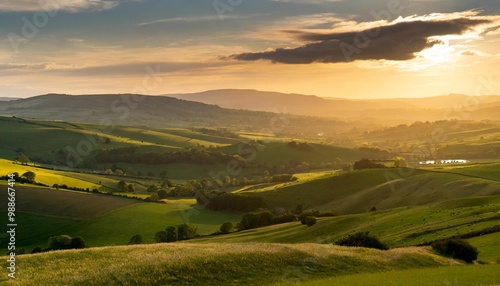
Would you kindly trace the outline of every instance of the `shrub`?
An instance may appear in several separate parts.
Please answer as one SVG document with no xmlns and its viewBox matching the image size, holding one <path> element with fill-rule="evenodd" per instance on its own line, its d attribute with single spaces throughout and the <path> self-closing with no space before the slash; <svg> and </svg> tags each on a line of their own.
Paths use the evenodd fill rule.
<svg viewBox="0 0 500 286">
<path fill-rule="evenodd" d="M 387 245 L 378 240 L 378 238 L 369 235 L 369 232 L 357 232 L 341 239 L 335 242 L 336 245 L 345 246 L 360 247 L 373 248 L 383 250 L 389 249 Z"/>
<path fill-rule="evenodd" d="M 226 234 L 232 231 L 234 227 L 232 223 L 233 222 L 225 222 L 225 223 L 221 225 L 219 230 L 220 232 L 221 233 Z"/>
<path fill-rule="evenodd" d="M 467 242 L 463 240 L 457 239 L 447 239 L 449 240 L 439 241 L 432 244 L 432 248 L 436 250 L 439 253 L 446 256 L 450 256 L 454 258 L 463 260 L 468 263 L 472 263 L 475 260 L 477 260 L 478 250 Z"/>
<path fill-rule="evenodd" d="M 294 214 L 288 213 L 283 214 L 278 216 L 276 216 L 276 223 L 284 223 L 297 221 L 297 216 Z"/>
<path fill-rule="evenodd" d="M 31 252 L 31 254 L 40 253 L 42 252 L 42 248 L 38 246 L 34 248 Z"/>
<path fill-rule="evenodd" d="M 246 213 L 243 215 L 239 224 L 239 229 L 241 230 L 250 229 L 267 226 L 272 225 L 273 225 L 275 220 L 275 216 L 270 212 L 268 211 L 264 211 L 266 212 L 254 212 Z"/>
<path fill-rule="evenodd" d="M 78 236 L 71 238 L 70 248 L 75 249 L 77 249 L 86 248 L 87 246 L 83 238 L 84 237 Z"/>
<path fill-rule="evenodd" d="M 160 231 L 155 234 L 155 241 L 159 243 L 165 242 L 169 241 L 168 240 L 167 232 L 165 231 Z"/>
<path fill-rule="evenodd" d="M 170 226 L 165 229 L 166 233 L 166 242 L 173 242 L 177 241 L 178 237 L 177 232 L 177 228 L 174 226 Z"/>
<path fill-rule="evenodd" d="M 49 245 L 48 250 L 52 250 L 73 249 L 77 249 L 86 248 L 87 246 L 82 236 L 71 237 L 67 235 L 60 235 L 58 236 L 54 236 L 50 237 L 48 243 Z"/>
<path fill-rule="evenodd" d="M 141 244 L 143 243 L 143 239 L 141 235 L 137 234 L 133 236 L 130 239 L 128 244 L 131 245 L 137 244 Z"/>
<path fill-rule="evenodd" d="M 316 225 L 316 217 L 312 216 L 305 216 L 301 221 L 301 223 L 307 225 L 309 227 L 314 225 L 315 223 Z"/>
<path fill-rule="evenodd" d="M 177 231 L 177 240 L 187 240 L 195 237 L 198 236 L 197 231 L 197 227 L 194 227 L 187 224 L 176 225 Z"/>
</svg>

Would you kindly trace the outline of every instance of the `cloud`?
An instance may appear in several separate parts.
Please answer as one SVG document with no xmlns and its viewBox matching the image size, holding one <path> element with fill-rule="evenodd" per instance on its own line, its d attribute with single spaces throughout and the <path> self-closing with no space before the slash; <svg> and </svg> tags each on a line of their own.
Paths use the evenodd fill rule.
<svg viewBox="0 0 500 286">
<path fill-rule="evenodd" d="M 160 19 L 152 21 L 139 23 L 137 26 L 143 26 L 164 23 L 193 23 L 200 22 L 217 21 L 221 20 L 220 16 L 216 15 L 209 16 L 198 16 L 184 17 L 180 17 Z M 248 14 L 246 15 L 225 15 L 223 19 L 245 19 L 259 17 L 265 14 Z"/>
<path fill-rule="evenodd" d="M 455 35 L 461 35 L 472 32 L 479 34 L 484 32 L 486 28 L 480 29 L 478 27 L 500 26 L 499 17 L 485 17 L 477 16 L 477 10 L 452 14 L 433 14 L 425 16 L 412 16 L 405 18 L 400 18 L 390 23 L 382 21 L 374 22 L 377 26 L 361 23 L 357 26 L 351 26 L 349 30 L 345 30 L 345 26 L 341 29 L 334 29 L 328 33 L 320 33 L 301 30 L 285 31 L 285 32 L 306 43 L 296 47 L 277 48 L 259 52 L 250 52 L 233 55 L 223 58 L 245 61 L 268 60 L 275 63 L 298 64 L 307 64 L 315 62 L 327 63 L 348 62 L 359 60 L 387 60 L 402 61 L 414 59 L 417 53 L 441 43 L 440 37 Z"/>
<path fill-rule="evenodd" d="M 47 11 L 57 11 L 62 10 L 72 12 L 89 11 L 99 11 L 111 9 L 117 6 L 122 1 L 116 0 L 3 0 L 0 4 L 0 11 L 15 12 L 24 12 Z"/>
</svg>

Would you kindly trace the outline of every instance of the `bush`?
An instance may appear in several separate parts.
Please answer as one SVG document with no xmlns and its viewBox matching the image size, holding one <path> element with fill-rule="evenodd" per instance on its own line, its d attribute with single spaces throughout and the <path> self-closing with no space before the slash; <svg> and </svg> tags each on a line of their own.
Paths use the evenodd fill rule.
<svg viewBox="0 0 500 286">
<path fill-rule="evenodd" d="M 87 246 L 83 238 L 84 237 L 78 236 L 71 238 L 70 248 L 75 249 L 79 249 L 86 248 Z"/>
<path fill-rule="evenodd" d="M 467 263 L 471 263 L 475 260 L 477 260 L 478 250 L 467 242 L 463 240 L 457 239 L 447 239 L 449 240 L 439 241 L 432 244 L 432 248 L 436 250 L 439 253 L 446 256 L 450 256 L 454 258 L 463 260 Z"/>
<path fill-rule="evenodd" d="M 137 234 L 133 236 L 130 239 L 128 244 L 130 245 L 141 244 L 143 243 L 143 239 L 141 235 Z"/>
<path fill-rule="evenodd" d="M 166 242 L 173 242 L 177 241 L 178 238 L 177 233 L 177 228 L 174 226 L 170 226 L 165 229 L 166 233 Z"/>
<path fill-rule="evenodd" d="M 41 247 L 38 246 L 34 248 L 31 252 L 31 254 L 40 253 L 43 251 Z"/>
<path fill-rule="evenodd" d="M 60 235 L 58 236 L 54 236 L 50 237 L 48 243 L 49 245 L 48 249 L 51 250 L 74 249 L 77 249 L 86 248 L 87 246 L 84 240 L 81 236 L 71 237 L 67 235 Z"/>
<path fill-rule="evenodd" d="M 286 213 L 275 217 L 276 223 L 284 223 L 297 221 L 297 216 L 294 214 L 288 213 Z"/>
<path fill-rule="evenodd" d="M 155 241 L 159 243 L 166 242 L 168 241 L 168 236 L 166 231 L 160 231 L 156 233 L 154 239 L 155 237 Z"/>
<path fill-rule="evenodd" d="M 232 231 L 234 227 L 232 223 L 233 222 L 225 222 L 225 223 L 221 225 L 219 230 L 220 232 L 221 233 L 226 234 Z"/>
<path fill-rule="evenodd" d="M 378 238 L 369 235 L 369 232 L 357 232 L 341 239 L 335 242 L 336 245 L 344 246 L 359 247 L 373 248 L 383 250 L 389 250 L 388 246 L 378 240 Z"/>
<path fill-rule="evenodd" d="M 246 213 L 243 215 L 239 224 L 239 229 L 242 230 L 257 228 L 266 226 L 273 225 L 275 220 L 275 216 L 270 212 L 268 211 L 264 211 L 266 212 L 254 212 Z"/>
<path fill-rule="evenodd" d="M 198 236 L 197 231 L 197 227 L 194 227 L 187 224 L 176 225 L 177 231 L 177 240 L 187 240 Z"/>
<path fill-rule="evenodd" d="M 315 223 L 316 225 L 316 217 L 312 216 L 305 216 L 301 221 L 301 223 L 308 226 L 309 227 L 314 225 Z"/>
</svg>

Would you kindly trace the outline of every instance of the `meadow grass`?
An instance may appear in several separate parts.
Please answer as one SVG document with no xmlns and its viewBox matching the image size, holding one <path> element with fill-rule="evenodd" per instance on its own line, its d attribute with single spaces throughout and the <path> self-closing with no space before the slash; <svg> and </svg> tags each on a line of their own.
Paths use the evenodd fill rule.
<svg viewBox="0 0 500 286">
<path fill-rule="evenodd" d="M 49 188 L 33 187 L 29 187 L 21 185 L 15 185 L 16 195 L 16 212 L 26 212 L 40 215 L 76 219 L 82 220 L 95 218 L 107 212 L 126 206 L 140 202 L 139 201 L 115 196 L 63 190 L 58 190 Z M 1 192 L 0 198 L 2 205 L 7 205 L 7 192 Z"/>
<path fill-rule="evenodd" d="M 368 231 L 392 247 L 399 247 L 420 244 L 480 230 L 500 224 L 500 218 L 497 213 L 500 208 L 500 197 L 489 197 L 478 200 L 474 198 L 456 199 L 454 203 L 402 208 L 374 212 L 333 217 L 319 218 L 316 225 L 307 227 L 299 222 L 294 222 L 238 232 L 214 237 L 204 237 L 192 240 L 193 243 L 214 242 L 229 242 L 233 243 L 246 242 L 301 243 L 308 242 L 333 244 L 336 240 L 357 231 Z M 494 261 L 500 253 L 493 238 L 477 245 L 484 254 L 489 253 L 482 259 L 488 261 Z"/>
<path fill-rule="evenodd" d="M 197 227 L 199 234 L 206 235 L 216 232 L 224 222 L 230 221 L 235 224 L 240 220 L 241 214 L 237 213 L 219 212 L 211 211 L 201 207 L 193 205 L 194 200 L 182 200 L 178 201 L 168 200 L 166 204 L 148 203 L 137 203 L 133 200 L 116 197 L 104 197 L 120 202 L 130 202 L 134 204 L 118 208 L 112 208 L 113 201 L 104 201 L 95 206 L 86 198 L 94 195 L 76 194 L 85 198 L 80 200 L 83 206 L 74 206 L 85 212 L 76 213 L 69 203 L 54 205 L 40 204 L 41 212 L 46 214 L 44 216 L 31 213 L 16 212 L 19 220 L 17 229 L 23 238 L 18 240 L 17 246 L 30 251 L 37 246 L 46 247 L 47 241 L 50 236 L 65 234 L 73 236 L 82 236 L 89 246 L 125 245 L 133 235 L 140 234 L 143 238 L 145 243 L 154 243 L 154 236 L 156 232 L 163 230 L 168 226 L 178 225 L 185 223 Z M 72 220 L 49 215 L 51 206 L 57 214 L 69 213 L 74 214 Z M 102 214 L 102 207 L 107 207 L 107 212 Z M 93 215 L 89 218 L 93 211 L 101 215 Z M 1 249 L 6 249 L 6 245 L 0 245 Z M 111 206 L 106 206 L 106 202 Z"/>
<path fill-rule="evenodd" d="M 462 197 L 485 196 L 500 195 L 500 182 L 477 178 L 472 178 L 464 175 L 422 170 L 413 170 L 411 174 L 404 177 L 400 176 L 397 169 L 374 169 L 356 171 L 334 175 L 326 175 L 317 179 L 278 184 L 273 186 L 265 186 L 261 189 L 255 188 L 244 190 L 245 194 L 255 195 L 263 198 L 270 207 L 282 207 L 293 210 L 298 205 L 302 205 L 304 209 L 332 210 L 339 214 L 346 214 L 368 212 L 374 205 L 378 210 L 391 209 L 396 207 L 426 205 Z"/>
<path fill-rule="evenodd" d="M 342 276 L 306 282 L 301 284 L 305 286 L 340 285 L 346 285 L 369 286 L 377 285 L 396 286 L 404 285 L 413 286 L 444 285 L 500 285 L 500 265 L 461 265 L 459 266 L 450 266 L 404 270 L 399 270 L 375 273 L 366 273 Z"/>
<path fill-rule="evenodd" d="M 462 174 L 479 177 L 493 180 L 500 181 L 500 163 L 496 162 L 497 163 L 476 164 L 466 165 L 462 167 L 458 168 L 443 168 L 442 171 Z"/>
<path fill-rule="evenodd" d="M 471 244 L 477 248 L 478 248 L 479 252 L 478 261 L 493 262 L 500 264 L 500 233 L 496 232 L 498 233 L 494 233 L 472 238 L 466 240 Z"/>
<path fill-rule="evenodd" d="M 237 244 L 205 244 L 172 243 L 164 244 L 97 248 L 80 250 L 58 251 L 17 257 L 18 268 L 15 279 L 8 280 L 5 267 L 0 282 L 4 285 L 173 285 L 252 285 L 273 284 L 290 285 L 294 283 L 335 276 L 413 268 L 458 265 L 456 261 L 433 254 L 429 248 L 403 248 L 384 251 L 361 248 L 352 248 L 314 244 L 304 244 L 292 245 L 259 243 Z"/>
</svg>

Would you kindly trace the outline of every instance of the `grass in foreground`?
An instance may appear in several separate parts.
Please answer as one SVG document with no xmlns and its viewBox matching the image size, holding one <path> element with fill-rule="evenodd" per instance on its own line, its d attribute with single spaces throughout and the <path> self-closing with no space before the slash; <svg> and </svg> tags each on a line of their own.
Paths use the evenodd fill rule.
<svg viewBox="0 0 500 286">
<path fill-rule="evenodd" d="M 333 285 L 347 285 L 368 286 L 377 285 L 396 286 L 403 285 L 412 286 L 445 285 L 499 285 L 500 281 L 500 265 L 462 265 L 460 266 L 454 266 L 431 268 L 414 269 L 393 271 L 377 273 L 366 273 L 330 278 L 314 281 L 307 282 L 301 285 L 308 286 Z"/>
<path fill-rule="evenodd" d="M 433 267 L 455 265 L 460 263 L 431 253 L 430 248 L 404 248 L 384 251 L 362 248 L 351 248 L 314 244 L 302 244 L 292 245 L 257 243 L 243 244 L 198 244 L 174 243 L 136 246 L 109 247 L 81 250 L 59 251 L 18 257 L 18 267 L 15 280 L 8 280 L 4 269 L 0 279 L 1 285 L 180 285 L 252 285 L 275 284 L 288 285 L 298 282 L 343 275 L 425 267 Z"/>
</svg>

